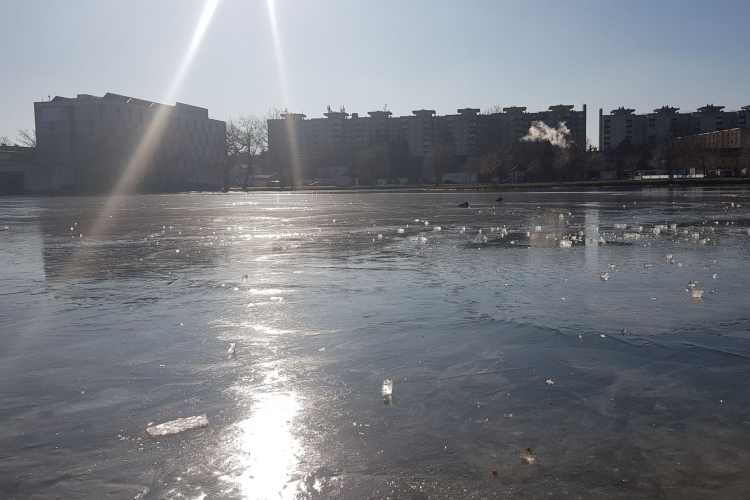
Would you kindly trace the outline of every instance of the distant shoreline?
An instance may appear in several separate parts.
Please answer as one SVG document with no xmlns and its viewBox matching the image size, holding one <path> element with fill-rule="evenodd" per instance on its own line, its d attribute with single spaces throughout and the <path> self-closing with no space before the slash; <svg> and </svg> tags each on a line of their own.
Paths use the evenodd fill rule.
<svg viewBox="0 0 750 500">
<path fill-rule="evenodd" d="M 380 192 L 425 193 L 474 192 L 484 191 L 493 192 L 573 188 L 571 189 L 604 188 L 613 188 L 676 187 L 727 187 L 750 186 L 750 178 L 721 178 L 654 180 L 628 180 L 553 182 L 540 182 L 493 184 L 488 183 L 478 184 L 412 185 L 350 186 L 346 187 L 328 186 L 266 187 L 250 187 L 246 189 L 235 187 L 229 189 L 228 193 L 257 192 L 276 193 L 285 192 Z M 8 194 L 0 193 L 0 197 L 21 196 L 87 196 L 108 195 L 105 193 L 93 193 L 68 191 L 48 193 L 40 190 L 18 194 Z M 175 191 L 133 193 L 136 194 L 176 194 L 199 193 L 224 193 L 224 190 L 209 190 Z"/>
<path fill-rule="evenodd" d="M 346 187 L 328 186 L 304 186 L 280 188 L 249 187 L 245 190 L 241 188 L 231 188 L 229 192 L 304 192 L 327 191 L 336 192 L 359 191 L 384 192 L 443 192 L 476 191 L 508 191 L 542 189 L 571 188 L 616 188 L 663 187 L 694 187 L 698 186 L 723 187 L 750 185 L 750 178 L 720 178 L 657 180 L 616 180 L 553 182 L 535 182 L 492 184 L 488 183 L 478 184 L 420 185 L 412 185 L 350 186 Z"/>
</svg>

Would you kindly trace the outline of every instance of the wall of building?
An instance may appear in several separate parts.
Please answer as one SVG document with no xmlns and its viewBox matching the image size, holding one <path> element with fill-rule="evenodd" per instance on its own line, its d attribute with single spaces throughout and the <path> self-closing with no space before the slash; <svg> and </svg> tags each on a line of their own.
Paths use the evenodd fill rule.
<svg viewBox="0 0 750 500">
<path fill-rule="evenodd" d="M 226 157 L 226 123 L 209 118 L 207 109 L 179 103 L 170 106 L 121 95 L 108 93 L 102 97 L 80 94 L 75 98 L 56 97 L 50 101 L 34 103 L 39 162 L 50 164 L 56 170 L 61 188 L 98 190 L 111 188 L 123 173 L 138 147 L 145 141 L 150 145 L 146 159 L 148 163 L 138 185 L 142 189 L 179 189 L 194 186 L 214 187 L 221 185 L 220 164 Z"/>
</svg>

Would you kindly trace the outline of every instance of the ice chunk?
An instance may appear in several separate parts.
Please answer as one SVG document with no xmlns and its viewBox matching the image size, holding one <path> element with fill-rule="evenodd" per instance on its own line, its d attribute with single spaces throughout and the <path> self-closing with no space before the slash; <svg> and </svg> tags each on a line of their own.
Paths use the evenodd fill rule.
<svg viewBox="0 0 750 500">
<path fill-rule="evenodd" d="M 613 227 L 615 228 L 613 229 L 625 230 L 627 226 L 626 224 L 619 223 L 615 223 Z"/>
<path fill-rule="evenodd" d="M 231 343 L 229 344 L 228 353 L 227 351 L 228 356 L 232 356 L 235 355 L 236 350 L 235 349 L 236 343 Z"/>
<path fill-rule="evenodd" d="M 398 234 L 404 234 L 404 232 L 405 232 L 403 228 L 399 228 L 397 231 Z"/>
<path fill-rule="evenodd" d="M 384 404 L 392 404 L 393 386 L 393 380 L 387 379 L 383 381 L 382 387 L 382 391 L 381 389 Z"/>
<path fill-rule="evenodd" d="M 608 269 L 611 270 L 616 270 L 616 264 L 608 264 Z"/>
<path fill-rule="evenodd" d="M 554 383 L 551 379 L 547 379 L 546 382 L 547 385 L 550 386 L 554 385 Z"/>
<path fill-rule="evenodd" d="M 527 448 L 523 450 L 520 456 L 522 463 L 529 465 L 533 465 L 536 461 L 536 456 L 532 448 Z"/>
<path fill-rule="evenodd" d="M 562 220 L 564 219 L 564 215 L 563 214 L 559 214 L 558 218 L 560 219 L 558 220 Z"/>
<path fill-rule="evenodd" d="M 600 273 L 600 277 L 601 281 L 607 281 L 610 277 L 609 273 L 605 272 L 604 273 Z"/>
<path fill-rule="evenodd" d="M 644 269 L 648 269 L 652 267 L 652 264 L 650 263 L 644 263 Z"/>
<path fill-rule="evenodd" d="M 541 226 L 537 226 L 539 225 L 535 226 L 535 232 L 541 232 L 542 230 Z"/>
<path fill-rule="evenodd" d="M 157 425 L 148 427 L 147 430 L 148 434 L 154 437 L 167 436 L 176 434 L 190 430 L 209 426 L 209 422 L 206 414 L 201 415 L 184 418 L 180 418 Z"/>
<path fill-rule="evenodd" d="M 697 290 L 693 289 L 691 292 L 691 295 L 693 299 L 702 299 L 704 292 L 703 290 Z"/>
<path fill-rule="evenodd" d="M 380 241 L 381 240 L 383 239 L 383 235 L 382 234 L 378 234 L 377 237 Z"/>
<path fill-rule="evenodd" d="M 442 230 L 441 226 L 435 226 L 433 229 L 433 231 L 440 231 Z"/>
<path fill-rule="evenodd" d="M 569 240 L 560 240 L 559 242 L 559 246 L 562 248 L 572 248 L 572 242 Z"/>
</svg>

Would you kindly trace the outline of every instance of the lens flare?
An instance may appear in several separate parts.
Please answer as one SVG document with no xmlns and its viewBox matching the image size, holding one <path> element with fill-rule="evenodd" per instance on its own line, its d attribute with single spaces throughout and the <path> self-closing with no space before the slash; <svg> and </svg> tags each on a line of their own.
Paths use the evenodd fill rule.
<svg viewBox="0 0 750 500">
<path fill-rule="evenodd" d="M 169 108 L 165 106 L 159 106 L 151 122 L 147 128 L 133 155 L 128 160 L 121 176 L 107 200 L 104 207 L 94 222 L 88 233 L 89 236 L 96 236 L 101 234 L 105 231 L 108 224 L 109 216 L 117 205 L 121 202 L 120 197 L 133 192 L 142 178 L 155 152 L 161 143 L 168 124 L 169 114 Z M 182 85 L 218 5 L 220 0 L 207 0 L 187 50 L 180 66 L 162 102 L 173 102 Z"/>
<path fill-rule="evenodd" d="M 290 100 L 286 74 L 286 68 L 284 60 L 275 7 L 275 0 L 266 0 L 270 26 L 272 35 L 279 83 L 282 93 L 284 108 L 288 109 L 290 106 Z M 290 171 L 290 179 L 292 183 L 296 185 L 301 183 L 302 179 L 305 177 L 302 173 L 304 169 L 302 163 L 305 159 L 300 158 L 300 150 L 298 142 L 298 132 L 297 128 L 299 125 L 296 120 L 291 120 L 285 119 L 285 127 L 290 157 L 288 158 Z"/>
</svg>

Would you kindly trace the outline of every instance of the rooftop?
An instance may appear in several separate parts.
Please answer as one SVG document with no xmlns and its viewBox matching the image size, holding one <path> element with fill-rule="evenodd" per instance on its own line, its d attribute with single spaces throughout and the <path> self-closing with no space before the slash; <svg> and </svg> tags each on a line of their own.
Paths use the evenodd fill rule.
<svg viewBox="0 0 750 500">
<path fill-rule="evenodd" d="M 101 97 L 89 94 L 77 94 L 76 98 L 72 98 L 61 96 L 56 96 L 48 101 L 37 102 L 37 104 L 45 105 L 49 103 L 57 103 L 79 101 L 87 101 L 96 100 L 113 101 L 124 104 L 148 108 L 162 108 L 171 109 L 181 114 L 204 118 L 208 118 L 208 112 L 207 108 L 177 102 L 172 106 L 154 101 L 141 99 L 129 96 L 108 92 Z"/>
</svg>

